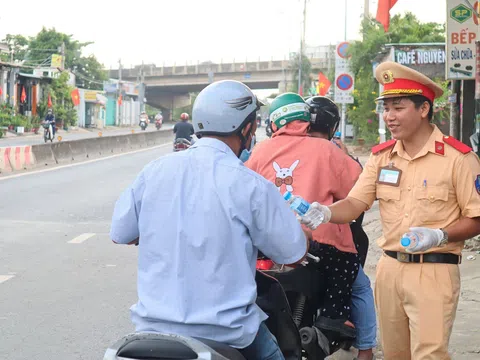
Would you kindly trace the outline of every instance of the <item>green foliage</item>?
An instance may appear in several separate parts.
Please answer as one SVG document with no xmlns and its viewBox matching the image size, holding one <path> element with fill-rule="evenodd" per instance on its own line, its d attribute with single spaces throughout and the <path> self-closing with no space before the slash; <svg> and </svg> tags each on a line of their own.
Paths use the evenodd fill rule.
<svg viewBox="0 0 480 360">
<path fill-rule="evenodd" d="M 304 52 L 301 58 L 301 82 L 303 89 L 304 94 L 306 94 L 311 84 L 311 73 L 312 69 L 311 62 Z M 293 82 L 288 90 L 292 92 L 298 93 L 299 90 L 298 85 L 298 79 L 300 64 L 300 58 L 299 53 L 295 53 L 295 54 L 290 61 L 289 68 L 293 73 L 294 82 Z"/>
<path fill-rule="evenodd" d="M 93 42 L 85 42 L 83 43 L 73 39 L 72 35 L 57 32 L 55 28 L 47 29 L 44 26 L 41 31 L 34 37 L 26 38 L 21 35 L 14 35 L 8 34 L 3 41 L 8 43 L 10 48 L 14 50 L 14 60 L 25 60 L 24 65 L 49 67 L 51 64 L 51 56 L 54 54 L 61 54 L 61 48 L 63 43 L 65 46 L 65 68 L 70 69 L 77 75 L 77 86 L 90 89 L 97 90 L 103 89 L 103 81 L 108 79 L 108 75 L 94 55 L 90 55 L 86 57 L 82 56 L 82 50 Z"/>
<path fill-rule="evenodd" d="M 374 78 L 373 72 L 372 61 L 385 50 L 384 45 L 394 43 L 418 43 L 445 42 L 445 26 L 437 23 L 422 23 L 411 13 L 407 13 L 403 16 L 397 15 L 391 19 L 389 33 L 385 33 L 382 26 L 373 19 L 366 19 L 362 22 L 361 29 L 363 40 L 353 42 L 348 50 L 351 56 L 350 67 L 355 77 L 354 103 L 347 111 L 349 120 L 354 126 L 358 137 L 364 138 L 367 143 L 373 143 L 377 141 L 378 133 L 378 117 L 375 113 L 375 99 L 378 95 L 378 84 Z M 438 99 L 435 104 L 445 101 Z"/>
<path fill-rule="evenodd" d="M 147 104 L 145 106 L 145 110 L 147 114 L 149 117 L 157 115 L 160 110 Z"/>
<path fill-rule="evenodd" d="M 29 43 L 28 39 L 22 35 L 15 35 L 7 34 L 5 38 L 1 41 L 8 44 L 10 50 L 14 52 L 13 60 L 23 60 L 26 56 L 27 51 Z M 10 60 L 10 55 L 6 54 L 3 61 Z"/>
<path fill-rule="evenodd" d="M 103 81 L 108 80 L 108 73 L 103 69 L 103 65 L 99 63 L 94 55 L 89 55 L 91 56 L 85 57 L 80 57 L 73 67 L 73 70 L 77 77 L 77 83 L 80 87 L 88 89 L 97 90 L 103 90 Z"/>
<path fill-rule="evenodd" d="M 72 87 L 68 85 L 69 75 L 67 72 L 62 72 L 58 78 L 52 80 L 50 85 L 45 86 L 44 91 L 45 95 L 42 100 L 43 101 L 38 104 L 37 111 L 41 119 L 45 118 L 48 108 L 48 94 L 50 94 L 53 105 L 53 112 L 58 123 L 64 123 L 64 125 L 75 126 L 77 122 L 77 114 L 72 102 L 71 95 Z"/>
</svg>

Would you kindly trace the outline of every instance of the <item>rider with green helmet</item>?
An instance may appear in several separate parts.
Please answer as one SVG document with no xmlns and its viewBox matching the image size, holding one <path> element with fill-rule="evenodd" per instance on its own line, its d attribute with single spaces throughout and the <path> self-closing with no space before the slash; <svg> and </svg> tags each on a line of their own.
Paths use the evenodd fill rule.
<svg viewBox="0 0 480 360">
<path fill-rule="evenodd" d="M 273 133 L 271 140 L 259 143 L 245 165 L 272 182 L 282 194 L 287 191 L 303 198 L 315 207 L 319 203 L 332 203 L 346 197 L 360 174 L 361 170 L 357 163 L 347 156 L 336 146 L 328 140 L 311 137 L 309 133 L 311 117 L 310 108 L 302 97 L 294 93 L 285 93 L 276 97 L 271 104 L 270 111 Z M 352 332 L 352 325 L 349 321 L 351 311 L 350 306 L 352 287 L 359 269 L 359 259 L 353 240 L 349 225 L 339 225 L 327 226 L 321 225 L 312 232 L 314 241 L 310 242 L 310 252 L 321 258 L 320 269 L 323 274 L 322 278 L 326 279 L 326 288 L 320 309 L 321 323 L 328 327 L 341 330 L 347 328 Z"/>
</svg>

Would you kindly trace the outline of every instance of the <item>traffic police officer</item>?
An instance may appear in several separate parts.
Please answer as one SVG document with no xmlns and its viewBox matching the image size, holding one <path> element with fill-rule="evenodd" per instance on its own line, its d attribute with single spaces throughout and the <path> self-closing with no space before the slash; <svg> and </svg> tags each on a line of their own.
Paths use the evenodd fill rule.
<svg viewBox="0 0 480 360">
<path fill-rule="evenodd" d="M 385 87 L 379 99 L 384 101 L 384 120 L 394 139 L 374 147 L 362 174 L 347 198 L 328 207 L 317 203 L 312 205 L 323 211 L 325 216 L 324 222 L 341 223 L 350 222 L 371 206 L 378 198 L 383 234 L 377 242 L 384 252 L 377 266 L 375 298 L 379 319 L 380 333 L 385 359 L 418 360 L 450 359 L 448 345 L 458 303 L 460 288 L 459 264 L 465 240 L 480 234 L 480 161 L 470 148 L 452 137 L 444 136 L 436 126 L 431 124 L 434 99 L 442 95 L 442 89 L 427 77 L 411 69 L 393 62 L 384 62 L 376 68 L 375 77 Z M 401 236 L 410 230 L 420 233 L 420 240 L 414 248 L 406 250 L 400 243 Z"/>
</svg>

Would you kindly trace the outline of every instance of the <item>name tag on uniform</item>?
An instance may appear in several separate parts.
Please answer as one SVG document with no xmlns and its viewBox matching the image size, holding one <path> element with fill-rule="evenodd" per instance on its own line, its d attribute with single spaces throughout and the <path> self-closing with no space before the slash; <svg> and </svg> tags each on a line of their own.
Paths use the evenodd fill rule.
<svg viewBox="0 0 480 360">
<path fill-rule="evenodd" d="M 379 184 L 383 184 L 398 187 L 400 183 L 400 180 L 402 172 L 401 170 L 395 167 L 391 164 L 387 165 L 389 166 L 379 168 L 377 183 Z"/>
</svg>

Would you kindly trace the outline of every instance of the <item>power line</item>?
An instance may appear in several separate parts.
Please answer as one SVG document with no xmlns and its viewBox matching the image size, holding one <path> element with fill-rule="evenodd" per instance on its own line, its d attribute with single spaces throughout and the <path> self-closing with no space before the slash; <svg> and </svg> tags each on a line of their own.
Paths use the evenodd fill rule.
<svg viewBox="0 0 480 360">
<path fill-rule="evenodd" d="M 75 72 L 72 71 L 73 74 L 78 77 L 91 83 L 99 84 L 100 85 L 104 85 L 104 83 L 102 82 L 97 81 L 93 79 L 91 79 L 81 74 L 79 74 Z"/>
</svg>

